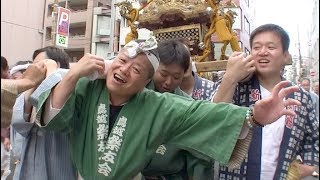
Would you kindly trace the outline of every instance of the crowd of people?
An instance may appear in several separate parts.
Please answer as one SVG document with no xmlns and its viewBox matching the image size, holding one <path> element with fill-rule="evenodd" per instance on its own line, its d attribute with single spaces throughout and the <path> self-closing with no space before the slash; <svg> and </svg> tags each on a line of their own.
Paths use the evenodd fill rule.
<svg viewBox="0 0 320 180">
<path fill-rule="evenodd" d="M 300 178 L 315 175 L 319 164 L 319 82 L 311 82 L 308 78 L 301 79 L 298 87 L 283 78 L 282 71 L 290 55 L 288 50 L 290 42 L 289 36 L 283 28 L 274 24 L 266 24 L 258 27 L 250 35 L 251 54 L 246 56 L 243 52 L 233 52 L 229 57 L 226 70 L 222 77 L 216 82 L 199 77 L 191 58 L 188 41 L 181 39 L 174 39 L 158 42 L 151 35 L 149 39 L 135 39 L 126 44 L 112 61 L 88 53 L 70 67 L 70 58 L 65 51 L 56 47 L 46 47 L 34 51 L 31 61 L 20 61 L 9 69 L 7 60 L 1 56 L 1 178 L 19 180 L 67 180 L 94 179 L 177 180 L 247 179 L 252 180 L 287 179 L 290 173 L 295 173 Z M 294 164 L 296 171 L 290 172 L 289 168 L 297 157 L 301 157 L 301 163 Z"/>
</svg>

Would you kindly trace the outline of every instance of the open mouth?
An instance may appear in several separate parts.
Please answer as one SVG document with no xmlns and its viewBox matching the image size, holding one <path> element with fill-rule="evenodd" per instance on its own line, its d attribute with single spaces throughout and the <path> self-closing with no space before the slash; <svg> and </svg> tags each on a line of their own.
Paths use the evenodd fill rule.
<svg viewBox="0 0 320 180">
<path fill-rule="evenodd" d="M 114 74 L 114 78 L 117 82 L 122 83 L 126 83 L 126 82 L 120 75 L 116 74 Z"/>
<path fill-rule="evenodd" d="M 262 59 L 264 60 L 260 60 L 257 62 L 264 64 L 271 62 L 268 60 Z"/>
</svg>

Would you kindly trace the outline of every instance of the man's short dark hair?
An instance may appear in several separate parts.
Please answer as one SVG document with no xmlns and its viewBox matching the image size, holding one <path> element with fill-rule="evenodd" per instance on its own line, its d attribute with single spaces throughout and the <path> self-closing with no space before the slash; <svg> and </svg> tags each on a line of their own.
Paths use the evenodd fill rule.
<svg viewBox="0 0 320 180">
<path fill-rule="evenodd" d="M 311 80 L 309 78 L 303 77 L 305 78 L 301 78 L 300 82 L 302 82 L 306 80 L 306 82 L 307 80 L 309 84 L 311 84 Z"/>
<path fill-rule="evenodd" d="M 180 41 L 182 43 L 188 47 L 190 46 L 190 41 L 188 39 L 184 38 L 175 38 L 174 40 Z"/>
<path fill-rule="evenodd" d="M 18 61 L 18 62 L 14 64 L 15 65 L 11 67 L 14 67 L 19 65 L 32 64 L 32 61 Z M 23 73 L 27 70 L 25 69 L 21 70 L 18 70 L 22 73 Z"/>
<path fill-rule="evenodd" d="M 265 24 L 258 27 L 251 33 L 250 38 L 250 46 L 252 49 L 252 45 L 254 37 L 259 34 L 266 32 L 273 32 L 277 34 L 280 37 L 283 51 L 284 52 L 288 51 L 290 42 L 290 39 L 288 34 L 283 28 L 278 25 L 274 24 Z"/>
<path fill-rule="evenodd" d="M 186 47 L 186 45 L 180 41 L 175 39 L 169 39 L 171 40 L 166 40 L 159 43 L 158 46 L 158 51 L 160 59 L 160 64 L 168 65 L 173 64 L 177 64 L 183 68 L 185 73 L 188 69 L 190 64 L 190 56 L 191 58 L 190 52 Z"/>
<path fill-rule="evenodd" d="M 60 64 L 61 69 L 62 68 L 68 69 L 70 68 L 69 61 L 70 63 L 70 58 L 68 54 L 63 50 L 59 48 L 52 46 L 48 46 L 43 48 L 35 50 L 32 57 L 33 59 L 33 61 L 36 57 L 38 55 L 43 52 L 45 52 L 48 58 L 53 60 Z"/>
<path fill-rule="evenodd" d="M 8 65 L 7 59 L 5 57 L 1 56 L 1 70 L 5 70 L 9 68 Z"/>
<path fill-rule="evenodd" d="M 159 60 L 160 59 L 159 54 L 157 50 L 158 49 L 151 49 L 153 50 L 149 50 L 149 52 L 156 56 L 157 59 Z M 152 78 L 155 72 L 155 69 L 152 67 L 149 72 L 148 77 L 150 80 Z"/>
</svg>

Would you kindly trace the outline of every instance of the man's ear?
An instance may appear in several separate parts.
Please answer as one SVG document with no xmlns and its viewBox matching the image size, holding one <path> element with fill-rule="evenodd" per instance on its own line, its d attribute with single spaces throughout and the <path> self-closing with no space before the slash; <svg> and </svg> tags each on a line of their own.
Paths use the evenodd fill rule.
<svg viewBox="0 0 320 180">
<path fill-rule="evenodd" d="M 47 75 L 47 77 L 51 74 L 56 70 L 59 68 L 59 63 L 58 63 L 55 61 L 51 59 L 45 59 L 44 61 L 47 68 L 46 77 Z"/>
<path fill-rule="evenodd" d="M 287 65 L 292 64 L 292 58 L 291 54 L 287 51 L 285 52 L 284 53 L 284 66 Z"/>
</svg>

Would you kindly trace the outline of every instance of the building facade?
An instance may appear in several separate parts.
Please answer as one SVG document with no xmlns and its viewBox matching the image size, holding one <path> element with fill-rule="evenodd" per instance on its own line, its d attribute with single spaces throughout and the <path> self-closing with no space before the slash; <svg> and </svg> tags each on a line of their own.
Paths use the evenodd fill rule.
<svg viewBox="0 0 320 180">
<path fill-rule="evenodd" d="M 312 19 L 311 28 L 309 38 L 310 36 L 309 47 L 310 45 L 309 52 L 309 57 L 311 58 L 310 65 L 310 71 L 308 75 L 313 81 L 319 81 L 319 1 L 317 0 L 313 0 Z"/>
<path fill-rule="evenodd" d="M 21 1 L 13 0 L 1 0 L 2 7 L 1 16 L 2 29 L 1 33 L 2 41 L 1 54 L 9 59 L 9 64 L 11 65 L 20 60 L 30 60 L 34 50 L 43 47 L 53 45 L 53 38 L 52 40 L 54 19 L 53 10 L 55 2 L 61 7 L 65 7 L 71 11 L 69 31 L 68 46 L 65 50 L 70 56 L 73 62 L 77 61 L 86 53 L 92 53 L 107 58 L 115 54 L 112 52 L 117 52 L 121 46 L 121 40 L 120 33 L 126 30 L 126 23 L 122 17 L 120 17 L 119 10 L 113 6 L 118 0 L 42 0 L 41 3 L 30 0 Z M 234 28 L 237 32 L 240 45 L 243 51 L 249 53 L 249 36 L 253 26 L 252 20 L 254 9 L 254 4 L 252 0 L 235 0 L 234 2 L 238 7 L 237 11 L 238 15 Z M 222 43 L 217 41 L 217 37 L 213 35 L 212 39 L 215 44 L 216 57 L 220 57 L 220 50 Z M 225 54 L 230 55 L 232 51 L 229 44 Z M 16 7 L 14 8 L 4 8 L 6 7 Z"/>
<path fill-rule="evenodd" d="M 92 51 L 92 45 L 95 46 L 98 44 L 98 50 L 101 47 L 105 47 L 109 40 L 110 33 L 107 33 L 103 25 L 107 25 L 106 20 L 104 16 L 110 17 L 111 9 L 111 0 L 58 0 L 58 6 L 68 8 L 71 12 L 70 17 L 70 21 L 68 43 L 68 47 L 64 50 L 68 53 L 72 60 L 72 62 L 76 62 L 86 53 L 91 53 Z M 44 33 L 43 44 L 46 46 L 53 45 L 52 30 L 53 32 L 54 26 L 51 24 L 55 23 L 54 18 L 55 18 L 52 14 L 54 8 L 55 0 L 46 0 L 44 19 Z M 101 22 L 106 22 L 102 25 L 101 27 Z M 99 38 L 97 35 L 98 32 Z"/>
<path fill-rule="evenodd" d="M 44 29 L 43 31 L 44 21 L 43 15 L 45 8 L 45 0 L 22 0 L 24 1 L 16 0 L 1 0 L 1 55 L 7 58 L 10 67 L 18 61 L 22 61 L 31 60 L 33 51 L 43 46 L 43 37 Z"/>
<path fill-rule="evenodd" d="M 71 10 L 69 31 L 68 46 L 65 50 L 74 62 L 78 60 L 86 53 L 100 54 L 105 55 L 100 52 L 110 51 L 114 50 L 109 48 L 109 42 L 114 32 L 110 31 L 111 17 L 111 0 L 42 0 L 38 1 L 28 0 L 21 1 L 15 0 L 1 0 L 1 55 L 7 57 L 10 66 L 21 60 L 31 60 L 33 51 L 42 47 L 54 45 L 52 36 L 54 19 L 53 8 L 55 3 L 57 3 L 59 7 L 64 7 Z"/>
</svg>

